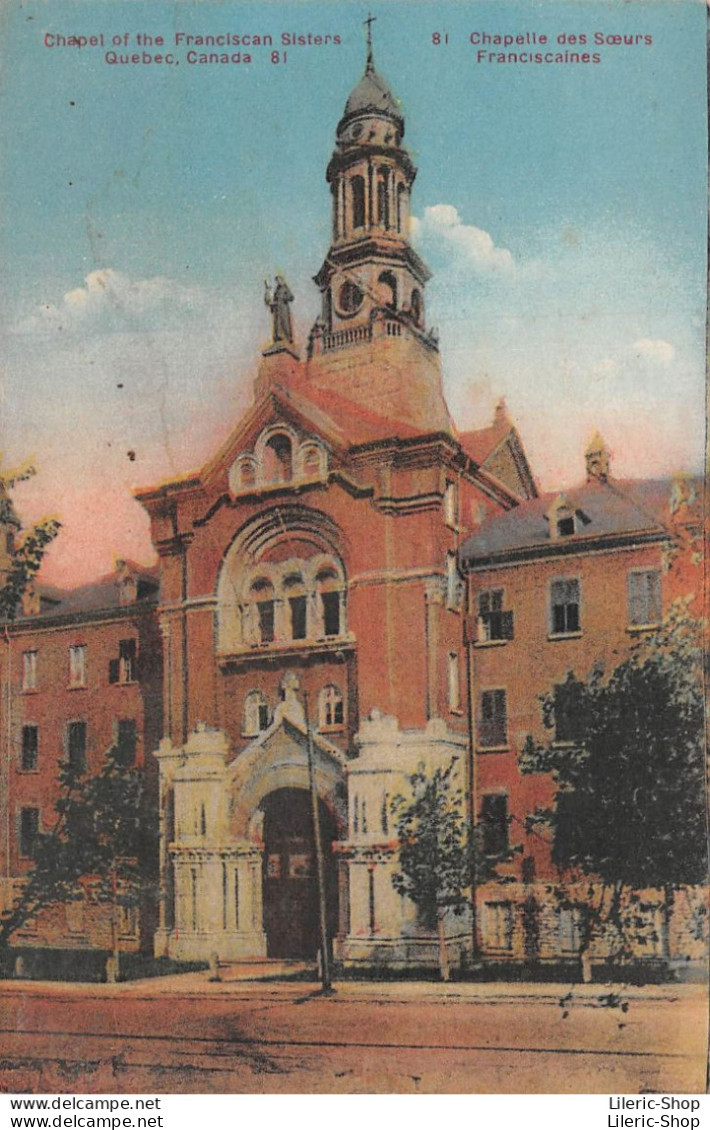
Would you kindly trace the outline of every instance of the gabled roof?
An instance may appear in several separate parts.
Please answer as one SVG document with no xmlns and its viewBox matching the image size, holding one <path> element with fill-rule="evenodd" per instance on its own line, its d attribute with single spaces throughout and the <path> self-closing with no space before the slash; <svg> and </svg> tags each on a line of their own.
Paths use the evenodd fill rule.
<svg viewBox="0 0 710 1130">
<path fill-rule="evenodd" d="M 465 453 L 480 467 L 492 473 L 506 486 L 522 498 L 533 498 L 537 496 L 538 490 L 519 434 L 508 414 L 505 401 L 501 400 L 496 407 L 492 424 L 484 428 L 459 433 L 458 438 Z"/>
<path fill-rule="evenodd" d="M 102 576 L 95 581 L 72 589 L 65 589 L 40 583 L 35 584 L 34 589 L 39 597 L 40 604 L 39 613 L 25 615 L 20 607 L 15 621 L 24 627 L 51 619 L 77 616 L 99 612 L 121 610 L 127 613 L 157 603 L 159 587 L 158 566 L 146 567 L 131 561 L 124 561 L 123 568 Z M 119 576 L 124 575 L 127 567 L 137 583 L 137 595 L 135 601 L 122 603 Z"/>
<path fill-rule="evenodd" d="M 669 503 L 670 480 L 592 480 L 565 492 L 566 501 L 579 517 L 576 533 L 555 538 L 550 537 L 550 524 L 547 516 L 560 492 L 549 492 L 525 502 L 505 514 L 487 519 L 461 546 L 461 562 L 472 566 L 505 559 L 576 551 L 599 539 L 628 539 L 634 536 L 641 540 L 661 540 L 671 536 Z"/>
</svg>

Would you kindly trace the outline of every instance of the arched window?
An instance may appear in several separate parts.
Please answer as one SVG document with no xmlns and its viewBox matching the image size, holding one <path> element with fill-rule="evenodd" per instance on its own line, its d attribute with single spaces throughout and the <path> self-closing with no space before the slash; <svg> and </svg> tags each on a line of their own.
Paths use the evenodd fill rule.
<svg viewBox="0 0 710 1130">
<path fill-rule="evenodd" d="M 421 294 L 418 289 L 413 289 L 411 297 L 411 310 L 413 319 L 417 325 L 421 325 L 423 321 L 423 306 Z"/>
<path fill-rule="evenodd" d="M 381 169 L 378 174 L 377 181 L 377 207 L 378 221 L 380 225 L 385 228 L 389 228 L 390 224 L 389 219 L 389 174 L 387 169 Z"/>
<path fill-rule="evenodd" d="M 300 464 L 301 474 L 306 478 L 319 478 L 324 474 L 326 462 L 323 450 L 314 444 L 303 445 L 300 451 Z"/>
<path fill-rule="evenodd" d="M 243 715 L 243 735 L 251 737 L 256 736 L 269 727 L 269 711 L 268 702 L 263 692 L 258 690 L 252 690 L 245 696 Z"/>
<path fill-rule="evenodd" d="M 323 729 L 341 727 L 344 723 L 344 709 L 342 692 L 333 684 L 324 687 L 320 692 L 318 702 L 319 727 Z"/>
<path fill-rule="evenodd" d="M 263 469 L 264 481 L 268 483 L 290 482 L 293 476 L 292 453 L 292 447 L 290 438 L 282 433 L 278 433 L 270 438 L 265 445 L 263 459 Z"/>
<path fill-rule="evenodd" d="M 244 488 L 254 485 L 256 480 L 256 469 L 253 459 L 245 458 L 239 462 L 239 477 L 240 485 Z"/>
<path fill-rule="evenodd" d="M 396 194 L 396 216 L 397 230 L 402 233 L 405 222 L 405 202 L 406 188 L 404 184 L 400 182 L 397 187 Z"/>
<path fill-rule="evenodd" d="M 257 631 L 257 642 L 268 643 L 274 641 L 275 617 L 275 603 L 273 586 L 268 580 L 258 579 L 252 585 L 250 591 L 251 598 L 254 603 L 257 613 L 256 627 Z"/>
<path fill-rule="evenodd" d="M 330 569 L 320 570 L 316 578 L 316 588 L 322 614 L 322 634 L 326 637 L 332 637 L 340 635 L 342 630 L 341 621 L 341 599 L 342 595 L 340 582 L 334 570 Z"/>
<path fill-rule="evenodd" d="M 286 577 L 282 585 L 288 608 L 290 632 L 290 638 L 294 640 L 307 639 L 307 594 L 302 576 L 296 573 Z"/>
<path fill-rule="evenodd" d="M 352 213 L 352 222 L 354 228 L 365 227 L 365 190 L 364 179 L 360 176 L 354 176 L 351 181 Z"/>
<path fill-rule="evenodd" d="M 218 652 L 224 654 L 256 648 L 289 647 L 296 641 L 315 643 L 331 638 L 342 638 L 346 633 L 346 583 L 344 566 L 338 555 L 317 540 L 309 530 L 286 529 L 279 516 L 274 524 L 275 528 L 258 555 L 258 559 L 249 561 L 239 544 L 231 551 L 220 576 L 218 591 Z M 301 447 L 298 452 L 297 469 L 301 474 L 303 451 Z M 314 442 L 325 463 L 328 453 Z"/>
<path fill-rule="evenodd" d="M 397 280 L 395 275 L 390 271 L 383 271 L 378 278 L 378 297 L 381 305 L 386 306 L 395 312 L 397 308 Z"/>
</svg>

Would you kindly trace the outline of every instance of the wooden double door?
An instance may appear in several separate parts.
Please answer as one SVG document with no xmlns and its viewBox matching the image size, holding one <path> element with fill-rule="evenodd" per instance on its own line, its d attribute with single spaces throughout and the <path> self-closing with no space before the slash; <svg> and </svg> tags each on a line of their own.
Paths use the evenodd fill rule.
<svg viewBox="0 0 710 1130">
<path fill-rule="evenodd" d="M 263 911 L 268 957 L 314 959 L 319 946 L 319 914 L 316 859 L 310 794 L 305 789 L 279 789 L 268 796 L 263 803 L 264 814 Z M 335 837 L 334 821 L 320 801 L 319 810 L 325 869 L 326 905 L 329 937 L 332 938 L 337 920 L 337 887 L 332 844 Z"/>
</svg>

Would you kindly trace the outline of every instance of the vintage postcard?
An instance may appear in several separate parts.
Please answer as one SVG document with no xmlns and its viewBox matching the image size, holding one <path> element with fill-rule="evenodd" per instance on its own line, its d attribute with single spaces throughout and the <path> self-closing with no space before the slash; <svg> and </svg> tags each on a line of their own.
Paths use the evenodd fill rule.
<svg viewBox="0 0 710 1130">
<path fill-rule="evenodd" d="M 158 1096 L 179 1094 L 394 1093 L 641 1095 L 646 1119 L 656 1096 L 706 1090 L 708 941 L 703 618 L 707 153 L 706 6 L 698 0 L 484 0 L 236 3 L 231 0 L 6 0 L 0 13 L 0 94 L 3 461 L 0 465 L 0 1028 L 0 1090 L 20 1094 L 151 1094 L 122 1125 L 162 1126 Z M 662 1106 L 671 1125 L 696 1130 L 698 1099 Z M 607 1116 L 630 1126 L 621 1100 Z"/>
</svg>

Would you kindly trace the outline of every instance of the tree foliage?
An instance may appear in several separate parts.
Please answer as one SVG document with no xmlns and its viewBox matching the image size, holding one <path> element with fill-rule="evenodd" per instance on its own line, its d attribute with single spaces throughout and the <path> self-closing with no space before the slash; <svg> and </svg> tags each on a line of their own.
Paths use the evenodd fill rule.
<svg viewBox="0 0 710 1130">
<path fill-rule="evenodd" d="M 397 829 L 399 844 L 399 871 L 393 875 L 392 882 L 397 893 L 407 896 L 417 907 L 422 925 L 427 929 L 434 929 L 440 917 L 448 910 L 461 914 L 467 904 L 464 892 L 471 884 L 471 858 L 463 813 L 461 792 L 454 787 L 452 780 L 455 765 L 453 761 L 445 768 L 437 768 L 430 776 L 422 765 L 408 778 L 412 791 L 412 800 L 396 797 Z"/>
<path fill-rule="evenodd" d="M 600 666 L 583 679 L 570 672 L 565 681 L 543 698 L 543 717 L 552 739 L 541 745 L 529 738 L 521 758 L 521 771 L 551 773 L 555 786 L 554 807 L 536 813 L 536 822 L 548 825 L 553 834 L 552 857 L 557 866 L 600 878 L 604 883 L 637 889 L 663 888 L 667 891 L 708 880 L 705 737 L 701 626 L 687 614 L 687 602 L 678 602 L 659 631 L 645 636 L 627 659 L 607 674 Z M 556 742 L 562 724 L 565 741 Z"/>
<path fill-rule="evenodd" d="M 0 530 L 11 533 L 13 543 L 6 572 L 0 585 L 0 620 L 14 620 L 23 595 L 31 584 L 39 570 L 47 548 L 59 531 L 61 524 L 57 519 L 47 518 L 23 531 L 12 502 L 11 491 L 19 483 L 29 480 L 37 473 L 33 465 L 29 464 L 13 471 L 0 472 Z"/>
<path fill-rule="evenodd" d="M 80 775 L 66 762 L 61 762 L 59 780 L 62 792 L 55 804 L 56 818 L 52 832 L 38 836 L 34 864 L 13 907 L 0 919 L 0 945 L 7 945 L 13 933 L 30 918 L 51 906 L 86 896 L 96 903 L 110 904 L 114 916 L 117 906 L 137 906 L 150 876 L 146 872 L 146 863 L 155 857 L 155 821 L 147 799 L 143 772 L 127 762 L 120 748 L 112 747 L 99 773 L 92 776 Z"/>
</svg>

